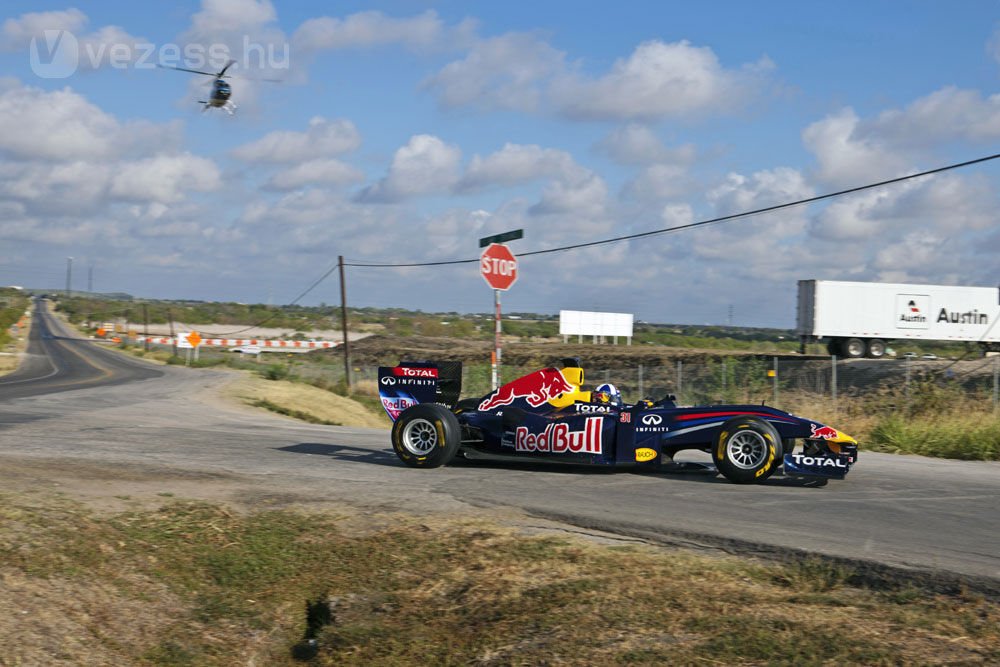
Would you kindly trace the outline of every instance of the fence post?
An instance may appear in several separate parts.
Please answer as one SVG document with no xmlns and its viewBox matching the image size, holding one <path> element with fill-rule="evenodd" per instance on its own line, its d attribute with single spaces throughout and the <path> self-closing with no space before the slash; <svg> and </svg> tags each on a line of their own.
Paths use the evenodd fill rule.
<svg viewBox="0 0 1000 667">
<path fill-rule="evenodd" d="M 644 387 L 643 366 L 640 362 L 638 365 L 638 398 L 641 399 L 645 396 Z"/>
<path fill-rule="evenodd" d="M 911 366 L 911 360 L 909 357 L 904 360 L 905 366 L 905 372 L 904 395 L 908 404 L 909 404 L 910 394 Z"/>
<path fill-rule="evenodd" d="M 676 378 L 676 397 L 678 402 L 680 402 L 680 398 L 682 391 L 682 368 L 683 362 L 680 360 L 677 361 Z"/>
<path fill-rule="evenodd" d="M 779 380 L 778 373 L 779 359 L 776 355 L 773 359 L 773 405 L 778 406 Z"/>
<path fill-rule="evenodd" d="M 832 364 L 831 387 L 832 398 L 835 414 L 837 410 L 837 356 L 832 354 L 831 358 Z"/>
<path fill-rule="evenodd" d="M 995 357 L 993 384 L 993 398 L 994 410 L 997 410 L 998 406 L 1000 406 L 1000 356 Z"/>
</svg>

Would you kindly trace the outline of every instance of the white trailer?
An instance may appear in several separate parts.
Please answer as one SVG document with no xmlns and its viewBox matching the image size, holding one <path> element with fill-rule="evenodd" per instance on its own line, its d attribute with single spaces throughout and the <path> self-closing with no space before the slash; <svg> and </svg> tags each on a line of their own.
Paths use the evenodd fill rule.
<svg viewBox="0 0 1000 667">
<path fill-rule="evenodd" d="M 893 340 L 959 341 L 980 343 L 984 350 L 1000 351 L 1000 288 L 831 281 L 819 280 L 800 280 L 798 286 L 797 327 L 803 349 L 806 343 L 825 340 L 829 353 L 849 358 L 863 357 L 879 358 L 885 355 L 887 342 Z"/>
</svg>

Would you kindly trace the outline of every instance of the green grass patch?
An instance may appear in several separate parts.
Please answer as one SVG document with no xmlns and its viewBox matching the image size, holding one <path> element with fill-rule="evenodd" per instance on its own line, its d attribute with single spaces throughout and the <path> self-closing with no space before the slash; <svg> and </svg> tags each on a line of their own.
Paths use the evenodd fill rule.
<svg viewBox="0 0 1000 667">
<path fill-rule="evenodd" d="M 887 415 L 880 420 L 872 430 L 868 448 L 881 451 L 970 460 L 1000 460 L 1000 416 L 981 411 L 980 414 L 946 415 L 933 418 L 911 418 L 904 415 Z"/>
</svg>

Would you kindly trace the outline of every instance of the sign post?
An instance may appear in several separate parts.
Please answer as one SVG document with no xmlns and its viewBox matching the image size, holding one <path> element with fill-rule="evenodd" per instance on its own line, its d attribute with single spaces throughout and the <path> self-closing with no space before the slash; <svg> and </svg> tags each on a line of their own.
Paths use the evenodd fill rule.
<svg viewBox="0 0 1000 667">
<path fill-rule="evenodd" d="M 505 244 L 498 243 L 488 243 L 482 253 L 480 259 L 480 273 L 488 285 L 494 290 L 495 320 L 495 346 L 492 358 L 492 387 L 495 391 L 500 383 L 500 374 L 502 354 L 501 347 L 501 307 L 500 292 L 508 290 L 516 281 L 518 276 L 517 259 Z M 490 242 L 494 236 L 479 240 L 482 247 L 484 241 Z"/>
</svg>

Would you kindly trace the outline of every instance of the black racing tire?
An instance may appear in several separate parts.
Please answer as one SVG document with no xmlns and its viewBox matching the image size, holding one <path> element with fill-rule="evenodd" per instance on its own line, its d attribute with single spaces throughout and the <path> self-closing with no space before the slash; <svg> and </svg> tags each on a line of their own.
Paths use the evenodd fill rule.
<svg viewBox="0 0 1000 667">
<path fill-rule="evenodd" d="M 716 436 L 713 451 L 713 457 L 719 472 L 731 482 L 739 484 L 757 483 L 766 480 L 781 465 L 784 445 L 779 434 L 771 424 L 755 417 L 741 416 L 729 420 L 723 424 Z"/>
<path fill-rule="evenodd" d="M 842 340 L 841 349 L 841 355 L 845 358 L 859 358 L 865 356 L 867 349 L 867 347 L 864 340 L 857 338 L 847 338 Z"/>
<path fill-rule="evenodd" d="M 885 341 L 881 339 L 872 339 L 868 341 L 867 348 L 867 357 L 875 359 L 879 359 L 885 356 L 887 347 Z"/>
<path fill-rule="evenodd" d="M 391 436 L 394 451 L 400 460 L 411 467 L 420 468 L 436 468 L 447 464 L 455 457 L 461 443 L 461 428 L 456 416 L 448 408 L 438 404 L 418 404 L 403 411 L 393 425 Z"/>
</svg>

